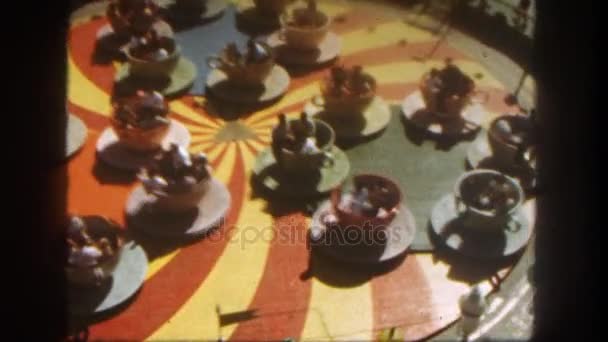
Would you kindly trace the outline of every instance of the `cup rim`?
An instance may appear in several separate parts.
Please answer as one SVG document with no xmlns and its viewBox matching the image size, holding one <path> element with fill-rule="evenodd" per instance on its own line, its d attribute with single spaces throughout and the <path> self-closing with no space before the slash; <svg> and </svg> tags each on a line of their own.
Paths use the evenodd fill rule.
<svg viewBox="0 0 608 342">
<path fill-rule="evenodd" d="M 505 114 L 497 117 L 490 122 L 488 129 L 488 135 L 489 137 L 502 145 L 511 149 L 517 149 L 519 146 L 503 139 L 495 130 L 496 123 L 501 120 L 505 120 L 512 121 L 513 119 L 518 120 L 527 120 L 526 116 L 519 115 Z"/>
<path fill-rule="evenodd" d="M 347 216 L 351 219 L 362 222 L 372 222 L 372 224 L 386 224 L 394 219 L 396 215 L 395 210 L 399 210 L 399 207 L 405 202 L 403 192 L 397 182 L 391 177 L 375 173 L 360 173 L 353 176 L 353 180 L 358 177 L 364 176 L 365 177 L 373 177 L 381 180 L 393 185 L 397 189 L 398 201 L 389 211 L 389 216 L 385 218 L 371 217 L 347 212 L 339 208 L 339 202 L 342 197 L 342 191 L 344 183 L 332 190 L 330 197 L 332 211 L 339 216 Z"/>
<path fill-rule="evenodd" d="M 328 29 L 331 23 L 331 17 L 324 12 L 317 9 L 316 13 L 321 16 L 324 21 L 322 25 L 317 27 L 311 28 L 303 28 L 299 26 L 294 25 L 290 25 L 282 15 L 280 18 L 280 22 L 282 27 L 287 30 L 297 31 L 303 33 L 307 33 L 326 30 Z"/>
<path fill-rule="evenodd" d="M 80 271 L 91 270 L 99 267 L 103 268 L 114 263 L 119 259 L 121 254 L 124 249 L 125 243 L 125 239 L 123 235 L 123 231 L 121 227 L 118 223 L 111 219 L 105 216 L 97 215 L 84 215 L 79 217 L 85 222 L 95 219 L 100 219 L 104 221 L 104 230 L 113 232 L 116 239 L 116 253 L 111 257 L 104 261 L 100 263 L 95 265 L 85 266 L 79 266 L 71 264 L 66 261 L 65 269 L 70 270 L 76 271 L 76 272 Z"/>
<path fill-rule="evenodd" d="M 200 190 L 202 191 L 205 184 L 211 181 L 213 177 L 211 173 L 212 171 L 208 165 L 207 168 L 210 175 L 201 179 L 186 191 L 175 191 L 175 192 L 157 189 L 148 189 L 146 186 L 144 181 L 150 179 L 147 173 L 139 172 L 137 175 L 137 177 L 142 184 L 145 191 L 153 194 L 158 197 L 167 198 L 173 196 L 189 194 L 196 192 Z"/>
<path fill-rule="evenodd" d="M 316 131 L 317 126 L 322 126 L 328 130 L 330 138 L 328 142 L 324 148 L 319 147 L 320 150 L 330 150 L 335 144 L 335 132 L 329 124 L 322 120 L 315 118 L 309 118 L 314 122 Z M 287 120 L 288 125 L 292 122 L 299 121 L 299 118 L 292 118 Z M 288 152 L 292 154 L 297 154 L 292 151 L 288 150 L 283 147 L 282 146 L 281 151 Z M 272 130 L 273 134 L 279 125 L 275 125 Z"/>
<path fill-rule="evenodd" d="M 490 174 L 495 175 L 501 177 L 505 179 L 512 185 L 516 192 L 518 196 L 516 203 L 508 210 L 507 209 L 506 213 L 511 214 L 520 208 L 523 203 L 525 199 L 525 196 L 522 188 L 518 181 L 511 177 L 505 174 L 495 170 L 489 169 L 479 168 L 481 169 L 474 169 L 466 172 L 461 175 L 456 182 L 455 186 L 453 191 L 455 196 L 462 199 L 461 192 L 461 187 L 464 181 L 470 177 L 482 174 Z M 467 209 L 484 216 L 492 217 L 497 216 L 488 210 L 483 210 L 470 205 L 465 203 L 467 207 Z"/>
<path fill-rule="evenodd" d="M 125 53 L 127 57 L 127 59 L 131 62 L 136 62 L 142 64 L 159 64 L 164 63 L 171 60 L 177 59 L 181 54 L 181 50 L 180 46 L 176 44 L 175 47 L 174 51 L 165 58 L 159 61 L 152 61 L 144 59 L 138 58 L 132 55 L 131 50 L 130 48 L 125 49 Z"/>
</svg>

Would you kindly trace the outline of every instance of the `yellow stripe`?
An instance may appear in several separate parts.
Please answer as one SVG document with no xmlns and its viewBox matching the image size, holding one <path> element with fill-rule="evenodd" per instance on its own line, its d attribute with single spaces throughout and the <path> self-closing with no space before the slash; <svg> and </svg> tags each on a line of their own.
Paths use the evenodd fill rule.
<svg viewBox="0 0 608 342">
<path fill-rule="evenodd" d="M 338 1 L 334 0 L 328 0 L 324 1 L 318 1 L 318 7 L 325 13 L 331 17 L 335 17 L 336 16 L 341 15 L 349 11 L 350 7 L 346 6 L 344 5 L 346 4 L 338 4 Z"/>
<path fill-rule="evenodd" d="M 372 289 L 368 281 L 354 287 L 342 288 L 333 287 L 313 278 L 309 305 L 309 309 L 301 337 L 302 341 L 311 340 L 327 339 L 329 334 L 332 340 L 372 340 L 373 318 Z M 336 269 L 331 272 L 347 272 Z"/>
<path fill-rule="evenodd" d="M 191 144 L 193 144 L 199 142 L 203 142 L 208 141 L 213 142 L 215 141 L 214 136 L 215 135 L 193 135 L 191 139 Z"/>
<path fill-rule="evenodd" d="M 251 140 L 246 141 L 258 152 L 262 150 L 268 146 L 268 144 L 263 144 L 257 141 Z"/>
<path fill-rule="evenodd" d="M 378 83 L 407 83 L 418 82 L 423 75 L 433 67 L 440 68 L 445 65 L 443 61 L 434 60 L 423 63 L 415 61 L 397 62 L 372 66 L 364 69 L 366 72 L 372 75 L 376 79 Z M 464 60 L 453 60 L 453 63 L 459 67 L 464 72 L 472 77 L 477 73 L 483 74 L 483 79 L 474 79 L 477 87 L 484 87 L 500 89 L 504 89 L 504 86 L 496 79 L 492 76 L 488 70 L 478 63 Z"/>
<path fill-rule="evenodd" d="M 190 151 L 195 153 L 198 152 L 203 151 L 206 153 L 209 153 L 205 151 L 205 150 L 213 146 L 214 149 L 217 148 L 218 144 L 216 142 L 212 141 L 213 142 L 210 142 L 199 144 L 195 146 L 192 146 L 191 144 Z"/>
<path fill-rule="evenodd" d="M 170 102 L 170 110 L 176 114 L 180 115 L 191 120 L 195 122 L 199 122 L 206 125 L 217 128 L 221 126 L 220 125 L 212 121 L 207 118 L 201 113 L 197 112 L 183 103 L 183 102 L 179 100 L 175 100 Z"/>
<path fill-rule="evenodd" d="M 267 135 L 271 133 L 272 131 L 272 127 L 267 127 L 265 128 L 253 128 L 252 131 L 257 134 L 265 134 Z"/>
<path fill-rule="evenodd" d="M 150 336 L 148 340 L 217 340 L 220 334 L 216 306 L 220 307 L 222 313 L 228 313 L 247 310 L 254 296 L 264 269 L 268 252 L 271 235 L 265 239 L 252 239 L 253 235 L 263 231 L 267 234 L 272 234 L 272 217 L 264 213 L 265 201 L 261 200 L 248 201 L 251 195 L 251 189 L 247 187 L 243 200 L 245 201 L 234 229 L 235 234 L 222 255 L 207 278 L 188 301 L 171 319 Z M 248 171 L 255 158 L 246 148 L 241 148 Z M 233 333 L 237 325 L 224 326 L 221 330 L 222 337 L 227 338 Z M 248 243 L 247 237 L 256 241 Z M 234 268 L 239 265 L 244 266 Z"/>
<path fill-rule="evenodd" d="M 110 98 L 108 94 L 103 91 L 87 78 L 79 69 L 76 65 L 71 55 L 68 55 L 68 98 L 70 102 L 89 111 L 106 116 L 110 116 L 111 112 Z"/>
<path fill-rule="evenodd" d="M 232 168 L 234 168 L 235 157 L 236 153 L 236 145 L 233 143 L 221 143 L 223 144 L 219 144 L 208 153 L 207 152 L 207 157 L 210 160 L 215 160 L 222 152 L 227 144 L 228 144 L 228 149 L 226 149 L 226 153 L 223 158 L 219 161 L 218 170 L 215 171 L 216 176 L 219 180 L 219 176 L 217 174 L 220 170 L 224 170 L 225 175 L 223 175 L 224 183 L 228 182 L 229 178 L 228 177 L 232 172 Z"/>
<path fill-rule="evenodd" d="M 259 117 L 273 112 L 277 112 L 284 108 L 288 107 L 294 104 L 308 99 L 319 93 L 319 82 L 311 82 L 299 88 L 295 89 L 290 89 L 286 95 L 277 103 L 263 110 L 259 111 L 242 121 L 248 125 L 254 126 L 263 122 L 266 123 L 277 120 L 273 117 L 267 118 L 252 125 L 251 122 L 256 121 Z"/>
<path fill-rule="evenodd" d="M 374 26 L 373 29 L 367 27 L 350 32 L 346 34 L 342 35 L 342 55 L 347 55 L 364 50 L 369 50 L 389 45 L 393 45 L 405 39 L 409 43 L 415 43 L 420 42 L 431 41 L 435 38 L 431 33 L 414 27 L 401 21 L 395 21 Z"/>
<path fill-rule="evenodd" d="M 185 125 L 191 133 L 197 134 L 197 132 L 199 136 L 204 135 L 212 136 L 216 134 L 218 132 L 218 128 L 212 128 L 194 125 L 192 124 L 185 124 Z"/>
<path fill-rule="evenodd" d="M 153 260 L 149 263 L 147 272 L 146 276 L 146 280 L 150 278 L 166 265 L 166 264 L 178 254 L 179 250 L 179 249 L 170 253 L 157 258 Z"/>
<path fill-rule="evenodd" d="M 450 270 L 450 266 L 444 262 L 433 260 L 432 254 L 415 254 L 416 260 L 426 279 L 426 283 L 430 286 L 428 293 L 432 302 L 432 307 L 438 309 L 432 313 L 433 317 L 448 322 L 459 317 L 460 311 L 458 304 L 458 300 L 460 296 L 468 292 L 471 285 L 463 281 L 459 281 L 452 279 L 448 276 Z M 490 285 L 489 281 L 484 281 L 479 284 L 487 289 Z M 407 326 L 405 330 L 407 335 Z"/>
</svg>

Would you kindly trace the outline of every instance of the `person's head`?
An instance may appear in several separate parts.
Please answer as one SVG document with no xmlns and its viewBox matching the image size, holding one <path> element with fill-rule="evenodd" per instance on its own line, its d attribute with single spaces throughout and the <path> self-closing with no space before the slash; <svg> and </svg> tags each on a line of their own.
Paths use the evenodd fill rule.
<svg viewBox="0 0 608 342">
<path fill-rule="evenodd" d="M 285 113 L 280 113 L 279 116 L 279 124 L 282 125 L 286 125 L 287 121 L 287 119 Z"/>
</svg>

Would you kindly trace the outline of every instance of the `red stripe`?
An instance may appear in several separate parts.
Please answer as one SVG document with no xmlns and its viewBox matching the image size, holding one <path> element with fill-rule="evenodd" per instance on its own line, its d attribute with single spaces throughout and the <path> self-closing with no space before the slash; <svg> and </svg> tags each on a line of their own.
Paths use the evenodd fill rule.
<svg viewBox="0 0 608 342">
<path fill-rule="evenodd" d="M 434 316 L 436 312 L 441 312 L 441 308 L 433 302 L 433 291 L 429 285 L 425 275 L 418 264 L 415 255 L 408 255 L 399 267 L 385 274 L 373 278 L 371 282 L 373 305 L 374 331 L 396 327 L 404 327 L 408 340 L 417 340 L 434 333 L 440 328 L 446 326 L 449 322 L 439 317 Z"/>
<path fill-rule="evenodd" d="M 258 154 L 258 150 L 254 147 L 247 141 L 244 141 L 244 144 L 252 155 L 254 155 L 254 156 Z"/>
<path fill-rule="evenodd" d="M 68 108 L 69 112 L 77 116 L 83 120 L 88 129 L 92 129 L 98 131 L 98 132 L 104 129 L 110 123 L 107 117 L 98 113 L 90 111 L 84 108 L 72 103 L 68 103 Z"/>
<path fill-rule="evenodd" d="M 304 216 L 300 214 L 293 214 L 276 218 L 274 225 L 275 237 L 271 244 L 264 273 L 252 302 L 248 310 L 255 310 L 256 318 L 240 323 L 231 337 L 232 341 L 271 340 L 277 341 L 290 337 L 296 338 L 300 336 L 306 320 L 311 291 L 311 279 L 301 280 L 300 276 L 308 267 L 308 252 L 305 241 L 307 228 Z"/>
<path fill-rule="evenodd" d="M 108 22 L 105 18 L 101 18 L 78 25 L 74 27 L 70 30 L 69 45 L 69 50 L 74 62 L 80 71 L 92 82 L 106 93 L 111 94 L 114 82 L 114 75 L 115 71 L 112 64 L 105 65 L 93 64 L 93 55 L 95 47 L 97 31 Z"/>
<path fill-rule="evenodd" d="M 113 318 L 91 327 L 90 332 L 90 340 L 110 340 L 118 338 L 125 340 L 142 341 L 153 333 L 172 317 L 204 281 L 218 259 L 222 254 L 229 240 L 229 234 L 232 230 L 242 207 L 245 188 L 245 179 L 242 152 L 238 148 L 234 169 L 228 186 L 232 195 L 232 206 L 226 222 L 222 227 L 205 239 L 184 248 L 164 267 L 145 283 L 135 301 L 122 312 Z"/>
</svg>

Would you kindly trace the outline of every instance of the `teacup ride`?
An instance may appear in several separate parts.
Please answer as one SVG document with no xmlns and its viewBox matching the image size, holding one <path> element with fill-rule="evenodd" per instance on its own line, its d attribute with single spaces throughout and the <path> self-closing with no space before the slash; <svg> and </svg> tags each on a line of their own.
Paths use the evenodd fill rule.
<svg viewBox="0 0 608 342">
<path fill-rule="evenodd" d="M 158 150 L 171 144 L 177 144 L 185 147 L 189 146 L 191 137 L 186 127 L 178 121 L 170 119 L 168 105 L 161 93 L 140 90 L 129 96 L 119 97 L 112 102 L 113 113 L 110 119 L 111 125 L 102 132 L 96 144 L 96 150 L 98 158 L 110 166 L 129 171 L 136 171 L 150 162 Z"/>
<path fill-rule="evenodd" d="M 185 25 L 192 25 L 204 23 L 217 19 L 223 14 L 228 5 L 226 0 L 157 0 L 161 10 L 170 21 L 174 27 L 179 27 Z"/>
<path fill-rule="evenodd" d="M 386 262 L 402 255 L 413 242 L 416 232 L 416 226 L 414 216 L 405 204 L 404 196 L 396 183 L 385 176 L 370 174 L 360 174 L 353 177 L 353 188 L 348 190 L 339 187 L 333 190 L 329 200 L 321 204 L 313 216 L 309 237 L 312 246 L 318 248 L 322 253 L 342 261 L 356 263 L 370 264 Z"/>
<path fill-rule="evenodd" d="M 259 153 L 253 168 L 254 181 L 264 189 L 284 197 L 314 197 L 326 194 L 345 180 L 350 170 L 350 164 L 347 157 L 343 151 L 334 145 L 335 135 L 331 127 L 323 121 L 315 119 L 308 119 L 304 113 L 301 118 L 287 121 L 283 115 L 280 123 L 273 130 L 273 139 L 272 146 Z M 306 138 L 298 138 L 305 135 L 306 127 L 310 133 Z M 293 134 L 296 138 L 288 138 Z"/>
<path fill-rule="evenodd" d="M 364 72 L 360 66 L 355 66 L 351 68 L 337 66 L 332 68 L 328 76 L 321 83 L 321 95 L 316 96 L 304 106 L 304 111 L 308 114 L 324 121 L 331 125 L 335 132 L 338 139 L 354 139 L 367 137 L 375 135 L 384 130 L 389 124 L 391 117 L 391 111 L 389 106 L 376 92 L 377 87 L 376 80 L 370 75 Z"/>
<path fill-rule="evenodd" d="M 127 63 L 123 64 L 115 75 L 115 93 L 131 93 L 136 89 L 156 90 L 169 98 L 185 93 L 193 84 L 198 72 L 194 63 L 181 55 L 181 50 L 173 38 L 158 35 L 154 30 L 150 30 L 144 36 L 133 39 L 126 51 Z"/>
<path fill-rule="evenodd" d="M 419 90 L 412 93 L 403 100 L 401 108 L 406 121 L 415 127 L 433 136 L 444 137 L 465 137 L 478 133 L 486 113 L 483 105 L 488 99 L 488 93 L 476 91 L 474 81 L 453 64 L 449 63 L 441 70 L 433 68 L 422 76 L 420 83 Z"/>
<path fill-rule="evenodd" d="M 159 8 L 155 1 L 146 0 L 142 1 L 116 0 L 108 3 L 105 12 L 108 23 L 99 29 L 96 36 L 98 52 L 105 53 L 115 58 L 124 57 L 126 54 L 130 40 L 134 37 L 144 34 L 152 29 L 160 36 L 172 38 L 174 34 L 172 28 L 160 17 Z"/>
<path fill-rule="evenodd" d="M 152 162 L 137 175 L 142 184 L 135 188 L 129 197 L 126 204 L 126 213 L 129 227 L 151 236 L 184 240 L 202 237 L 221 225 L 230 207 L 231 197 L 229 192 L 225 185 L 213 177 L 213 172 L 204 153 L 191 154 L 183 147 L 176 145 L 171 145 L 168 149 L 164 149 L 157 154 Z"/>
<path fill-rule="evenodd" d="M 213 69 L 209 74 L 206 83 L 207 90 L 214 96 L 223 101 L 234 103 L 249 105 L 264 104 L 278 99 L 287 92 L 290 82 L 290 77 L 286 70 L 275 63 L 275 55 L 271 48 L 265 43 L 251 39 L 247 43 L 245 51 L 241 52 L 235 43 L 228 44 L 222 51 L 219 56 L 210 56 L 207 60 L 207 64 Z"/>
<path fill-rule="evenodd" d="M 317 66 L 327 64 L 335 60 L 339 55 L 341 48 L 341 40 L 336 34 L 330 31 L 331 18 L 325 13 L 317 8 L 315 1 L 309 1 L 307 7 L 300 7 L 283 13 L 280 18 L 281 25 L 281 29 L 267 37 L 267 42 L 274 50 L 277 56 L 277 61 L 282 64 L 286 65 L 309 66 Z"/>
<path fill-rule="evenodd" d="M 523 190 L 518 181 L 498 171 L 486 169 L 476 169 L 465 173 L 458 179 L 453 193 L 444 195 L 432 209 L 430 227 L 436 242 L 457 253 L 476 258 L 488 258 L 493 259 L 511 256 L 519 252 L 527 245 L 532 233 L 532 226 L 523 206 L 525 198 Z"/>
<path fill-rule="evenodd" d="M 506 114 L 495 118 L 490 124 L 489 128 L 485 134 L 480 134 L 471 145 L 467 152 L 467 163 L 472 168 L 487 168 L 497 170 L 517 179 L 526 191 L 532 191 L 536 186 L 536 154 L 535 133 L 531 116 Z"/>
<path fill-rule="evenodd" d="M 69 248 L 68 259 L 65 267 L 66 277 L 68 284 L 68 313 L 74 317 L 85 317 L 94 316 L 118 308 L 128 301 L 139 289 L 143 284 L 147 270 L 148 261 L 145 251 L 136 242 L 126 240 L 124 233 L 124 229 L 115 222 L 107 218 L 99 216 L 72 216 L 68 225 L 67 240 Z"/>
</svg>

